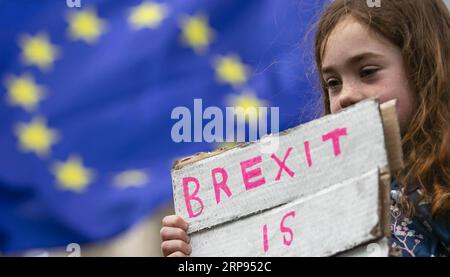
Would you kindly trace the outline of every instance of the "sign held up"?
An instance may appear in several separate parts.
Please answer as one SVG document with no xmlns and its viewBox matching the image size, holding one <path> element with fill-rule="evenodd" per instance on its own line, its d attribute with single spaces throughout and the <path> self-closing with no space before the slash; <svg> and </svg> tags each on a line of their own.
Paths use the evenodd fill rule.
<svg viewBox="0 0 450 277">
<path fill-rule="evenodd" d="M 390 174 L 402 166 L 402 160 L 399 130 L 394 102 L 387 103 L 381 108 L 377 100 L 366 100 L 336 114 L 330 115 L 275 135 L 265 137 L 258 141 L 227 150 L 221 150 L 211 153 L 201 153 L 176 162 L 172 170 L 172 181 L 176 214 L 181 215 L 189 224 L 188 232 L 191 236 L 192 256 L 329 256 L 345 252 L 378 240 L 385 246 L 387 242 L 383 238 L 389 236 L 389 190 Z M 265 145 L 276 141 L 277 147 L 270 151 L 262 151 Z"/>
</svg>

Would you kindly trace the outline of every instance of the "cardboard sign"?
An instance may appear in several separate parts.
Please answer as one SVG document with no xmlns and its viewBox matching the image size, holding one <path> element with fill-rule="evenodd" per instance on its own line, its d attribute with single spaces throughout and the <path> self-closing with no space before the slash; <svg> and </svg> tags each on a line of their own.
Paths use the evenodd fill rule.
<svg viewBox="0 0 450 277">
<path fill-rule="evenodd" d="M 366 100 L 337 114 L 330 115 L 286 131 L 276 136 L 268 136 L 259 141 L 228 150 L 221 150 L 211 153 L 203 153 L 175 162 L 172 172 L 175 211 L 188 222 L 193 256 L 323 256 L 334 255 L 383 238 L 389 235 L 388 217 L 390 169 L 394 170 L 402 166 L 400 139 L 394 103 L 388 103 L 382 113 L 376 100 Z"/>
</svg>

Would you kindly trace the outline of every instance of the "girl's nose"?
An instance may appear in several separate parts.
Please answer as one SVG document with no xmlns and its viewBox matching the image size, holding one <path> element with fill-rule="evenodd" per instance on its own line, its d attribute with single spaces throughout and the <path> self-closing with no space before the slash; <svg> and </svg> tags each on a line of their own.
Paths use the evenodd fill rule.
<svg viewBox="0 0 450 277">
<path fill-rule="evenodd" d="M 347 86 L 342 88 L 342 90 L 339 96 L 339 104 L 341 109 L 347 108 L 348 107 L 356 103 L 365 99 L 366 98 L 364 95 L 357 86 L 353 86 L 349 85 Z"/>
</svg>

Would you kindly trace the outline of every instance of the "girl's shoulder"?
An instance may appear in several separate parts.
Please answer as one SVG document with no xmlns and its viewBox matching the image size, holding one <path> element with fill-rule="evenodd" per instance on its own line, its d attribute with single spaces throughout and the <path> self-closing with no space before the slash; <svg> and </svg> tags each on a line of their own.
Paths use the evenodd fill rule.
<svg viewBox="0 0 450 277">
<path fill-rule="evenodd" d="M 402 256 L 450 256 L 450 214 L 434 219 L 431 214 L 431 204 L 424 200 L 422 192 L 418 186 L 412 186 L 408 192 L 402 192 L 396 180 L 393 180 L 391 184 L 391 233 L 392 231 L 391 243 L 392 247 L 401 250 Z M 415 208 L 415 215 L 411 218 L 407 217 L 401 210 L 398 205 L 399 199 L 403 194 L 411 201 Z"/>
</svg>

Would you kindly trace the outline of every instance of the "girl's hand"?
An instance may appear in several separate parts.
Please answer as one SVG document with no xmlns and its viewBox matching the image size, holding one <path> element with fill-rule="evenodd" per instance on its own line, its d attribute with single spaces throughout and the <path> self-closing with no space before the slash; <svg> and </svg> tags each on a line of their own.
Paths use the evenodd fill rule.
<svg viewBox="0 0 450 277">
<path fill-rule="evenodd" d="M 183 257 L 187 256 L 191 254 L 190 238 L 187 234 L 188 225 L 181 216 L 174 215 L 170 215 L 163 218 L 162 223 L 163 226 L 160 231 L 161 239 L 162 239 L 161 248 L 163 255 L 167 257 Z"/>
</svg>

